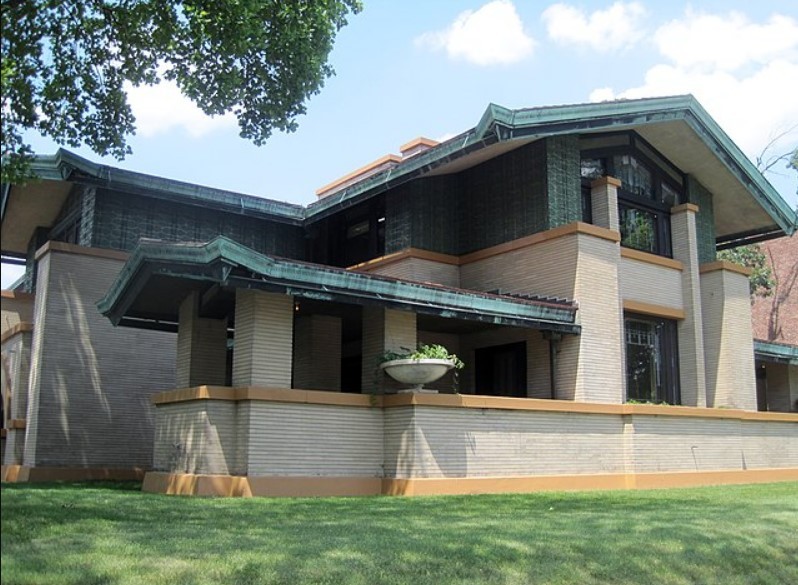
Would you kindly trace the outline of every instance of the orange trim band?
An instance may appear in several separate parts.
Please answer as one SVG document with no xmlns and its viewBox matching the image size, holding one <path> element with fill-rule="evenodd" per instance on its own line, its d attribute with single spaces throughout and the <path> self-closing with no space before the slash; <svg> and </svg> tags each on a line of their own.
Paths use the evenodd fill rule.
<svg viewBox="0 0 798 585">
<path fill-rule="evenodd" d="M 592 181 L 590 185 L 591 189 L 598 188 L 606 186 L 612 186 L 619 189 L 622 185 L 622 181 L 614 177 L 610 176 L 604 176 L 596 179 Z"/>
<path fill-rule="evenodd" d="M 677 270 L 684 271 L 683 263 L 677 260 L 653 254 L 630 248 L 621 247 L 621 257 L 626 259 L 635 260 L 646 263 L 665 267 Z"/>
<path fill-rule="evenodd" d="M 416 248 L 409 248 L 384 256 L 376 258 L 348 267 L 347 270 L 358 270 L 369 271 L 378 267 L 382 267 L 410 258 L 430 261 L 457 266 L 460 262 L 459 258 L 456 256 L 439 253 Z"/>
<path fill-rule="evenodd" d="M 49 252 L 58 252 L 95 257 L 118 260 L 126 261 L 130 254 L 115 250 L 96 248 L 91 248 L 63 242 L 52 241 L 48 241 L 36 251 L 35 256 L 36 261 Z"/>
<path fill-rule="evenodd" d="M 631 300 L 623 300 L 623 310 L 636 313 L 673 319 L 681 320 L 685 318 L 685 311 L 681 309 L 669 307 Z"/>
<path fill-rule="evenodd" d="M 316 190 L 316 195 L 321 198 L 329 192 L 334 190 L 351 181 L 384 165 L 392 164 L 394 165 L 399 163 L 403 160 L 400 156 L 393 154 L 387 154 L 374 161 L 355 170 L 334 181 L 331 182 Z"/>
<path fill-rule="evenodd" d="M 671 214 L 675 214 L 683 212 L 689 212 L 698 213 L 700 210 L 698 205 L 691 203 L 684 203 L 671 208 Z"/>
<path fill-rule="evenodd" d="M 145 471 L 140 468 L 100 468 L 54 467 L 32 467 L 21 465 L 3 465 L 0 477 L 3 482 L 16 483 L 62 481 L 142 481 L 145 476 Z"/>
<path fill-rule="evenodd" d="M 752 270 L 748 268 L 726 260 L 718 260 L 713 262 L 702 264 L 699 268 L 699 272 L 700 274 L 723 270 L 726 270 L 743 275 L 747 277 L 752 273 Z"/>
<path fill-rule="evenodd" d="M 544 242 L 575 234 L 581 234 L 588 235 L 613 242 L 620 242 L 620 232 L 581 222 L 574 222 L 569 224 L 527 236 L 518 239 L 464 255 L 460 257 L 460 265 L 467 264 Z"/>
<path fill-rule="evenodd" d="M 158 472 L 147 472 L 141 490 L 148 492 L 177 495 L 244 497 L 262 496 L 270 497 L 358 496 L 383 494 L 397 496 L 450 495 L 501 493 L 525 493 L 539 491 L 612 490 L 625 489 L 653 489 L 715 485 L 798 481 L 798 469 L 794 468 L 769 469 L 723 470 L 700 472 L 679 472 L 612 474 L 556 475 L 546 476 L 443 478 L 312 477 L 200 475 Z"/>
<path fill-rule="evenodd" d="M 17 418 L 13 419 L 9 419 L 7 422 L 8 424 L 7 428 L 13 430 L 22 429 L 26 429 L 26 419 L 22 418 Z"/>
<path fill-rule="evenodd" d="M 238 388 L 206 386 L 161 392 L 153 396 L 152 401 L 156 406 L 196 400 L 257 401 L 363 407 L 392 408 L 414 406 L 574 413 L 624 415 L 644 415 L 732 419 L 798 423 L 798 413 L 751 412 L 735 409 L 645 404 L 624 404 L 573 402 L 564 400 L 502 397 L 460 394 L 427 394 L 415 393 L 384 395 L 359 394 L 293 389 L 243 387 Z"/>
<path fill-rule="evenodd" d="M 16 335 L 27 332 L 33 331 L 34 327 L 33 323 L 27 322 L 19 322 L 6 331 L 0 335 L 0 343 L 4 343 Z"/>
</svg>

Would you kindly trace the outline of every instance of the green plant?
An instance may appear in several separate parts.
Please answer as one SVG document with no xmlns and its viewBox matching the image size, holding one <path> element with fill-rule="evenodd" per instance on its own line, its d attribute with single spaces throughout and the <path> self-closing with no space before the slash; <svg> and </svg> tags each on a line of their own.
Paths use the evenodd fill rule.
<svg viewBox="0 0 798 585">
<path fill-rule="evenodd" d="M 380 359 L 380 363 L 394 360 L 405 359 L 417 360 L 426 359 L 439 359 L 451 361 L 454 365 L 455 369 L 463 369 L 464 363 L 459 359 L 457 355 L 451 353 L 443 346 L 436 344 L 420 344 L 414 351 L 408 348 L 402 347 L 399 352 L 390 350 L 383 353 Z"/>
</svg>

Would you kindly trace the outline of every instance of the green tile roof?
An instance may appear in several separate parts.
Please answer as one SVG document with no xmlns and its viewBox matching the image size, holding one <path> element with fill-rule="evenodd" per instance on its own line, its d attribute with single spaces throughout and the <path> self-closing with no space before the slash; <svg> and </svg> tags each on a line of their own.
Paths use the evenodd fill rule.
<svg viewBox="0 0 798 585">
<path fill-rule="evenodd" d="M 118 325 L 153 277 L 164 276 L 180 280 L 203 281 L 233 288 L 258 288 L 316 300 L 360 304 L 376 304 L 424 314 L 504 325 L 543 329 L 577 334 L 580 328 L 576 321 L 576 306 L 569 302 L 548 302 L 419 283 L 260 254 L 221 235 L 206 244 L 169 244 L 143 240 L 133 252 L 105 297 L 98 304 L 99 311 Z"/>
</svg>

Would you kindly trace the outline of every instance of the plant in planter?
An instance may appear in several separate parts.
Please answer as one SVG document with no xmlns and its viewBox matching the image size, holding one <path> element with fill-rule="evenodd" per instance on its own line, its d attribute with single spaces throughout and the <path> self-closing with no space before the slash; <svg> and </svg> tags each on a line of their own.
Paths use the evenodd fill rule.
<svg viewBox="0 0 798 585">
<path fill-rule="evenodd" d="M 424 384 L 432 383 L 440 378 L 450 370 L 463 368 L 464 364 L 455 354 L 451 354 L 445 347 L 436 344 L 420 345 L 415 351 L 403 347 L 401 352 L 390 351 L 383 353 L 380 368 L 396 381 L 414 386 L 404 392 L 434 392 L 436 391 L 423 389 Z"/>
</svg>

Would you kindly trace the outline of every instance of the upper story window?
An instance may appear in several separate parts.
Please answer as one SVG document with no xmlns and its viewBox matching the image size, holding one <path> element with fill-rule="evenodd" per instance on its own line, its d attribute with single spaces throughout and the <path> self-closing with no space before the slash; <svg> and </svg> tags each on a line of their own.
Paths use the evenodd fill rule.
<svg viewBox="0 0 798 585">
<path fill-rule="evenodd" d="M 622 181 L 618 192 L 619 226 L 623 246 L 665 256 L 671 256 L 670 209 L 681 202 L 684 182 L 683 174 L 633 131 L 606 135 L 588 135 L 581 138 L 582 160 L 581 165 L 583 212 L 583 221 L 592 221 L 590 206 L 590 183 L 598 177 L 610 175 Z"/>
</svg>

